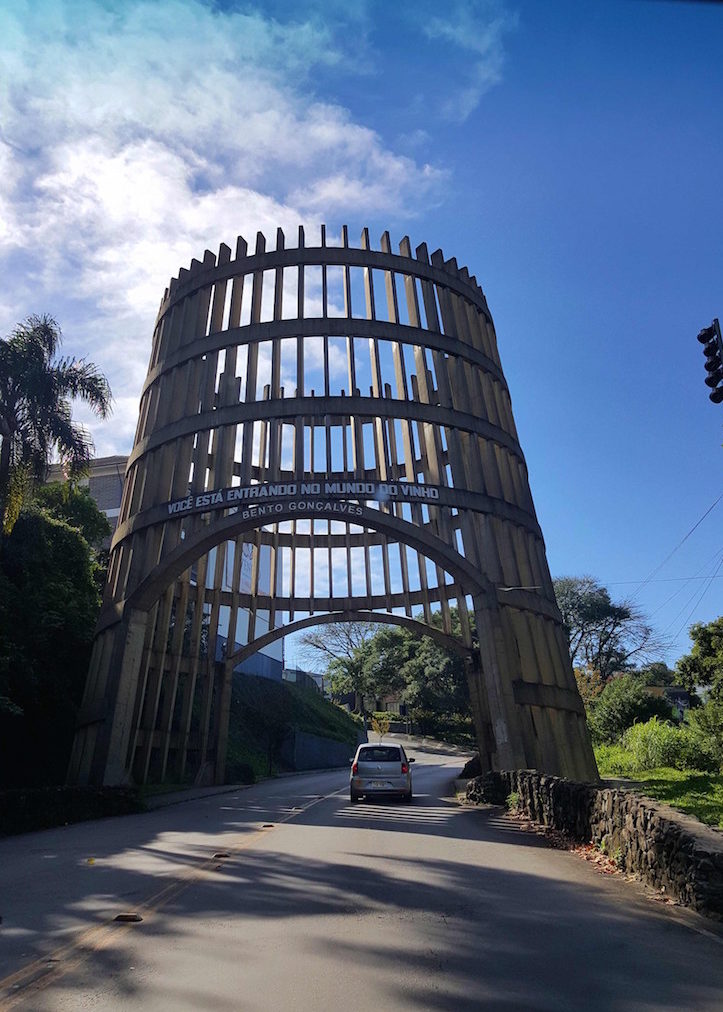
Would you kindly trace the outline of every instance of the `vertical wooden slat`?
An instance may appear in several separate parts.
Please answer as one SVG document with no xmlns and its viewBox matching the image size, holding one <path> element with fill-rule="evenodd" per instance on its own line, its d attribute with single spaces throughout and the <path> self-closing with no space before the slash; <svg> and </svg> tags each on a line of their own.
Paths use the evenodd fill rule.
<svg viewBox="0 0 723 1012">
<path fill-rule="evenodd" d="M 145 706 L 141 715 L 141 732 L 143 739 L 138 758 L 138 773 L 140 783 L 146 783 L 154 739 L 155 728 L 167 654 L 168 631 L 173 600 L 173 585 L 165 591 L 162 605 L 159 612 L 158 631 L 155 642 L 155 656 L 150 677 L 146 689 Z"/>
<path fill-rule="evenodd" d="M 255 341 L 248 345 L 247 378 L 246 383 L 245 402 L 252 402 L 256 400 L 256 392 L 258 368 L 258 345 Z M 241 479 L 242 483 L 248 483 L 251 479 L 253 439 L 253 423 L 249 422 L 244 425 L 242 458 Z M 251 312 L 251 324 L 260 323 L 261 315 L 263 284 L 263 269 L 258 269 L 253 273 Z M 262 254 L 265 250 L 265 238 L 259 231 L 256 241 L 256 254 Z"/>
<path fill-rule="evenodd" d="M 169 659 L 172 665 L 171 676 L 167 681 L 167 691 L 161 721 L 159 746 L 161 751 L 160 770 L 160 781 L 164 782 L 166 778 L 172 724 L 178 688 L 182 652 L 185 618 L 189 593 L 189 582 L 185 580 L 180 583 L 180 593 L 176 600 L 175 625 Z"/>
</svg>

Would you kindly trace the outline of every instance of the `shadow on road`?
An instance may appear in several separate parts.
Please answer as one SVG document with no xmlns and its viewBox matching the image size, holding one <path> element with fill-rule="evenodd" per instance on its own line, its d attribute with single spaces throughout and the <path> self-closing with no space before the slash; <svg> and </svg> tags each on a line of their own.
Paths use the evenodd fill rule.
<svg viewBox="0 0 723 1012">
<path fill-rule="evenodd" d="M 549 872 L 531 873 L 509 870 L 481 860 L 473 864 L 451 852 L 465 841 L 483 839 L 486 845 L 544 848 L 545 842 L 512 826 L 494 810 L 466 810 L 432 796 L 421 796 L 410 806 L 388 802 L 350 806 L 333 797 L 294 817 L 294 828 L 348 830 L 350 849 L 332 860 L 292 854 L 270 848 L 239 850 L 167 902 L 161 913 L 129 929 L 119 928 L 118 942 L 91 954 L 53 984 L 57 995 L 84 981 L 110 980 L 120 1005 L 128 1001 L 141 1008 L 153 984 L 130 970 L 123 948 L 124 930 L 152 948 L 155 939 L 171 938 L 179 945 L 193 945 L 193 924 L 210 919 L 235 927 L 211 953 L 215 972 L 208 980 L 168 986 L 167 1007 L 213 1008 L 219 1012 L 245 1007 L 245 1000 L 229 1002 L 213 992 L 216 973 L 243 975 L 253 964 L 261 937 L 283 953 L 284 923 L 301 917 L 310 923 L 305 943 L 310 955 L 367 970 L 387 992 L 392 1007 L 465 1010 L 492 1009 L 607 1010 L 716 1008 L 723 991 L 723 967 L 719 947 L 652 907 L 647 912 L 615 905 L 603 884 L 581 888 Z M 101 852 L 86 896 L 74 899 L 75 909 L 104 894 L 103 859 L 113 859 L 114 897 L 143 898 L 160 888 L 158 876 L 207 859 L 214 848 L 222 849 L 223 835 L 255 832 L 260 821 L 290 813 L 294 807 L 279 802 L 270 816 L 272 797 L 255 806 L 231 795 L 206 813 L 207 838 L 180 853 L 165 845 L 164 834 L 172 831 L 177 817 L 172 810 L 154 817 L 154 830 L 142 819 L 123 819 L 125 851 L 142 849 L 158 862 L 145 874 L 123 869 L 122 853 L 110 847 Z M 377 864 L 353 848 L 361 829 L 439 837 L 438 855 L 433 859 L 380 853 Z M 318 919 L 350 914 L 350 926 L 367 917 L 398 926 L 395 944 L 370 944 L 359 937 L 322 934 Z M 20 1008 L 52 1009 L 50 992 L 39 992 Z M 414 984 L 403 983 L 395 969 L 414 973 Z M 406 930 L 415 914 L 414 938 Z M 671 960 L 660 963 L 667 944 Z"/>
<path fill-rule="evenodd" d="M 486 830 L 493 829 L 503 837 L 514 835 L 514 845 L 546 849 L 549 845 L 544 839 L 533 834 L 521 832 L 518 826 L 507 820 L 498 808 L 482 809 L 461 807 L 456 801 L 450 798 L 439 799 L 432 796 L 418 794 L 410 805 L 391 799 L 368 801 L 363 800 L 355 804 L 347 804 L 335 810 L 334 821 L 339 824 L 353 826 L 364 826 L 371 829 L 417 834 L 423 832 L 429 835 L 450 839 L 475 840 L 479 838 L 480 832 L 479 820 L 483 817 Z M 304 824 L 305 815 L 301 814 L 295 821 L 299 824 Z"/>
</svg>

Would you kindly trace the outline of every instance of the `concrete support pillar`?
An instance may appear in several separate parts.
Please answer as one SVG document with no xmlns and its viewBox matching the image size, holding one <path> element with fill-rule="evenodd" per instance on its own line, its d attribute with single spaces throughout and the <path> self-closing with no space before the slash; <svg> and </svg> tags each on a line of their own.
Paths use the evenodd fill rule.
<svg viewBox="0 0 723 1012">
<path fill-rule="evenodd" d="M 478 659 L 466 663 L 466 671 L 474 724 L 482 771 L 487 772 L 494 769 L 496 746 L 495 738 L 491 721 L 484 679 Z"/>
<path fill-rule="evenodd" d="M 495 755 L 494 764 L 497 769 L 514 769 L 526 766 L 518 711 L 515 704 L 510 673 L 502 666 L 507 658 L 499 609 L 488 605 L 479 596 L 473 600 L 480 651 L 481 673 L 489 709 L 489 717 L 495 741 Z"/>
<path fill-rule="evenodd" d="M 134 609 L 122 621 L 121 626 L 114 629 L 114 647 L 105 699 L 105 719 L 96 732 L 92 758 L 87 774 L 80 782 L 108 785 L 119 785 L 128 783 L 130 778 L 127 756 L 133 725 L 132 718 L 138 685 L 148 613 Z"/>
<path fill-rule="evenodd" d="M 218 711 L 218 724 L 217 743 L 214 772 L 214 783 L 220 785 L 224 783 L 228 741 L 233 672 L 234 664 L 228 660 L 224 663 Z"/>
</svg>

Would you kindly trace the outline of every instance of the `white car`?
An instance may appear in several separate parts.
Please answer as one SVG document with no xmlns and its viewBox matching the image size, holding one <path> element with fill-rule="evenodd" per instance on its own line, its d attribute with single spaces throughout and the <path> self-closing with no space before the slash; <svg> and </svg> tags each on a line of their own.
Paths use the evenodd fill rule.
<svg viewBox="0 0 723 1012">
<path fill-rule="evenodd" d="M 413 796 L 411 764 L 415 762 L 415 758 L 408 758 L 402 746 L 398 744 L 363 744 L 358 747 L 355 757 L 351 761 L 350 786 L 350 803 L 356 803 L 362 796 L 399 796 L 409 803 Z"/>
</svg>

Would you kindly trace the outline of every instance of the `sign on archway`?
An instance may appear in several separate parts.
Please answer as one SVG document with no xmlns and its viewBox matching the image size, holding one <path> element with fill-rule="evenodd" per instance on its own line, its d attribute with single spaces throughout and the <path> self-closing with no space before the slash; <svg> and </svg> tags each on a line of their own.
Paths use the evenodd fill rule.
<svg viewBox="0 0 723 1012">
<path fill-rule="evenodd" d="M 363 613 L 452 639 L 451 608 L 458 610 L 481 757 L 491 768 L 529 768 L 591 780 L 597 773 L 531 497 L 491 318 L 483 292 L 466 269 L 421 245 L 413 253 L 406 237 L 393 254 L 387 232 L 373 251 L 365 229 L 358 249 L 350 245 L 345 227 L 339 244 L 327 245 L 323 226 L 320 246 L 307 247 L 300 228 L 297 247 L 287 248 L 280 229 L 273 251 L 259 232 L 253 254 L 240 237 L 234 253 L 225 245 L 179 273 L 165 292 L 158 315 L 100 617 L 69 773 L 71 782 L 111 783 L 223 778 L 232 680 L 236 660 L 293 628 Z M 474 615 L 480 649 L 472 649 L 469 615 Z"/>
</svg>

